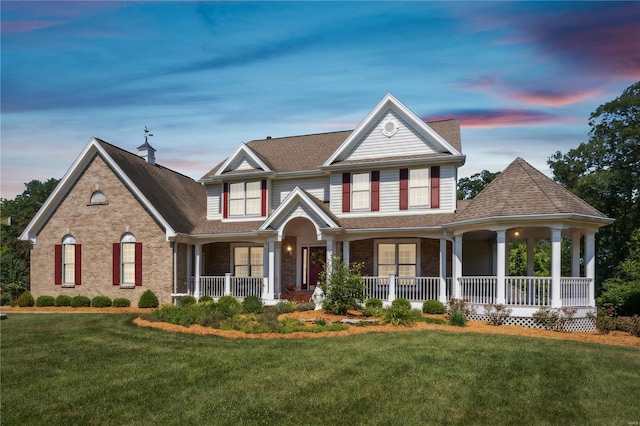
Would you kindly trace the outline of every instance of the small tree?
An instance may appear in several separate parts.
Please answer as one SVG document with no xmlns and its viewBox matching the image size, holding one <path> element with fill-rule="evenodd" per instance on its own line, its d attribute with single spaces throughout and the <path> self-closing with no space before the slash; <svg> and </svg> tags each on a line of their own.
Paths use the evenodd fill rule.
<svg viewBox="0 0 640 426">
<path fill-rule="evenodd" d="M 359 309 L 364 302 L 365 298 L 365 287 L 363 278 L 361 272 L 363 267 L 363 263 L 354 263 L 347 265 L 343 262 L 341 256 L 333 255 L 329 263 L 324 265 L 323 269 L 320 275 L 320 287 L 324 294 L 323 308 L 328 311 L 335 314 L 342 315 L 346 314 L 349 309 Z"/>
</svg>

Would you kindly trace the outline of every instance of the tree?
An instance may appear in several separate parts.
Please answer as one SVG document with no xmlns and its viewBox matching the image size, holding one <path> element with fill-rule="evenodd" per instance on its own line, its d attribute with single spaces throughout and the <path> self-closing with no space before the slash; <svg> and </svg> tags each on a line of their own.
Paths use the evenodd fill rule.
<svg viewBox="0 0 640 426">
<path fill-rule="evenodd" d="M 0 240 L 0 283 L 3 287 L 7 284 L 16 284 L 29 288 L 29 261 L 30 247 L 28 242 L 19 240 L 20 235 L 60 181 L 52 178 L 44 182 L 33 180 L 25 184 L 26 190 L 20 195 L 16 196 L 14 200 L 0 199 L 0 217 L 5 218 L 11 217 L 11 226 L 1 225 Z"/>
<path fill-rule="evenodd" d="M 459 179 L 458 183 L 457 196 L 458 200 L 467 200 L 475 198 L 480 192 L 500 174 L 500 172 L 490 172 L 485 169 L 480 172 L 472 175 L 471 177 Z"/>
<path fill-rule="evenodd" d="M 355 310 L 360 309 L 365 300 L 365 285 L 361 272 L 364 265 L 361 263 L 353 263 L 346 265 L 340 256 L 333 254 L 328 264 L 325 264 L 319 278 L 320 280 L 319 284 L 324 294 L 324 298 L 322 306 L 326 310 L 335 314 L 342 315 L 346 314 L 348 310 L 353 309 Z"/>
<path fill-rule="evenodd" d="M 614 223 L 601 229 L 598 234 L 597 283 L 614 276 L 617 267 L 624 259 L 627 252 L 625 243 L 630 240 L 634 230 L 640 227 L 640 208 L 638 203 L 640 196 L 640 81 L 625 89 L 619 97 L 598 107 L 590 116 L 589 124 L 591 128 L 589 141 L 563 154 L 559 150 L 547 160 L 555 180 L 607 216 L 616 219 Z"/>
</svg>

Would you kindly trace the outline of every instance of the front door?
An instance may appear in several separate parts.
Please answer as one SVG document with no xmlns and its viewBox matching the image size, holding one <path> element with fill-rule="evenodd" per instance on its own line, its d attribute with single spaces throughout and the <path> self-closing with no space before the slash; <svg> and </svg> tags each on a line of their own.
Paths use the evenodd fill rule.
<svg viewBox="0 0 640 426">
<path fill-rule="evenodd" d="M 309 255 L 307 260 L 308 279 L 307 281 L 309 285 L 308 290 L 314 290 L 318 282 L 320 273 L 322 272 L 326 259 L 326 247 L 309 247 Z"/>
</svg>

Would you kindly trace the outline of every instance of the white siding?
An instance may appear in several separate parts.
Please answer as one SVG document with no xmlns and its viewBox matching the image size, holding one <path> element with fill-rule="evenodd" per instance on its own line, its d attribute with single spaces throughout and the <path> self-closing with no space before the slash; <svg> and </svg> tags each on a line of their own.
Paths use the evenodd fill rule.
<svg viewBox="0 0 640 426">
<path fill-rule="evenodd" d="M 346 153 L 344 160 L 357 160 L 373 158 L 390 157 L 402 155 L 414 155 L 435 153 L 442 151 L 437 145 L 421 136 L 406 122 L 396 115 L 393 111 L 389 110 L 382 117 L 360 141 L 356 143 L 353 149 Z M 392 121 L 396 126 L 398 130 L 393 136 L 388 137 L 382 133 L 383 126 L 389 121 Z"/>
<path fill-rule="evenodd" d="M 229 169 L 232 170 L 247 170 L 256 169 L 259 167 L 248 160 L 250 159 L 243 157 L 241 160 L 232 164 Z"/>
<path fill-rule="evenodd" d="M 342 173 L 331 173 L 330 178 L 330 211 L 335 214 L 338 215 L 342 213 Z"/>
<path fill-rule="evenodd" d="M 210 220 L 221 219 L 222 217 L 221 205 L 222 193 L 222 184 L 215 184 L 207 187 L 207 219 Z"/>
<path fill-rule="evenodd" d="M 285 179 L 273 181 L 271 189 L 271 207 L 274 211 L 289 194 L 297 186 L 303 189 L 316 198 L 321 201 L 329 201 L 329 178 L 326 176 L 319 176 L 317 177 L 299 179 Z"/>
<path fill-rule="evenodd" d="M 384 169 L 380 171 L 380 202 L 379 206 L 382 213 L 395 212 L 399 211 L 399 169 Z"/>
<path fill-rule="evenodd" d="M 440 206 L 439 211 L 452 212 L 455 208 L 456 191 L 455 172 L 455 167 L 451 164 L 440 166 Z"/>
</svg>

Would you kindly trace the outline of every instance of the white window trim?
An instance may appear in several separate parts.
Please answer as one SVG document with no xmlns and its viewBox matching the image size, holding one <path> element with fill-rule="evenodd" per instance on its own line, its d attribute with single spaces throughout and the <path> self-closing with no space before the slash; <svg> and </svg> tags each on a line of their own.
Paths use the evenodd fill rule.
<svg viewBox="0 0 640 426">
<path fill-rule="evenodd" d="M 121 239 L 120 244 L 120 288 L 135 288 L 135 247 L 136 239 L 134 235 L 130 233 L 126 233 Z M 124 244 L 133 244 L 134 250 L 134 258 L 133 262 L 134 273 L 133 282 L 125 282 L 125 274 L 124 251 Z"/>
<path fill-rule="evenodd" d="M 239 243 L 237 244 L 231 244 L 230 251 L 231 249 L 230 258 L 230 269 L 232 276 L 236 276 L 235 273 L 236 264 L 235 257 L 235 248 L 249 248 L 248 259 L 249 275 L 246 277 L 252 277 L 251 270 L 253 265 L 251 262 L 251 248 L 259 248 L 263 250 L 261 258 L 262 263 L 261 264 L 263 271 L 263 277 L 265 272 L 265 253 L 264 246 L 259 244 L 243 244 Z"/>
<path fill-rule="evenodd" d="M 431 167 L 417 167 L 415 168 L 410 168 L 408 172 L 408 208 L 411 209 L 425 209 L 430 207 L 431 188 L 430 181 L 431 171 Z M 411 170 L 426 170 L 426 186 L 417 186 L 416 188 L 426 188 L 426 204 L 413 205 L 411 202 L 412 198 L 411 197 L 412 184 L 411 183 Z"/>
<path fill-rule="evenodd" d="M 351 175 L 351 189 L 350 187 L 351 192 L 350 197 L 351 207 L 351 211 L 356 212 L 371 211 L 371 172 L 352 172 Z M 360 190 L 356 191 L 354 183 L 354 175 L 368 175 L 368 186 L 366 190 Z M 357 193 L 365 193 L 365 191 L 368 195 L 368 202 L 366 207 L 355 207 L 354 204 L 355 197 L 354 194 Z"/>
<path fill-rule="evenodd" d="M 262 216 L 262 180 L 251 180 L 253 181 L 230 182 L 228 186 L 228 218 L 238 218 L 249 217 L 253 218 Z M 234 214 L 232 211 L 231 204 L 233 200 L 243 200 L 243 214 Z M 232 185 L 236 185 L 241 183 L 243 186 L 243 198 L 232 198 L 232 193 L 231 189 Z M 257 199 L 259 207 L 257 213 L 247 214 L 247 200 L 253 200 Z M 248 185 L 253 183 L 257 183 L 259 187 L 258 190 L 258 197 L 247 197 L 247 185 Z"/>
<path fill-rule="evenodd" d="M 75 249 L 76 241 L 74 237 L 69 235 L 63 239 L 62 244 L 62 284 L 61 282 L 62 287 L 75 287 L 76 276 L 75 275 Z M 72 265 L 73 271 L 73 282 L 66 282 L 66 275 L 67 265 Z M 73 262 L 69 263 L 67 261 L 67 254 L 66 247 L 68 246 L 73 246 L 74 250 L 73 251 L 72 258 Z"/>
<path fill-rule="evenodd" d="M 374 258 L 373 262 L 374 270 L 374 276 L 379 276 L 378 271 L 378 244 L 396 244 L 396 254 L 397 256 L 397 244 L 416 244 L 416 277 L 421 277 L 421 272 L 420 268 L 421 262 L 420 256 L 421 250 L 421 238 L 406 238 L 404 239 L 374 239 Z M 396 271 L 398 266 L 398 260 L 396 256 Z"/>
</svg>

